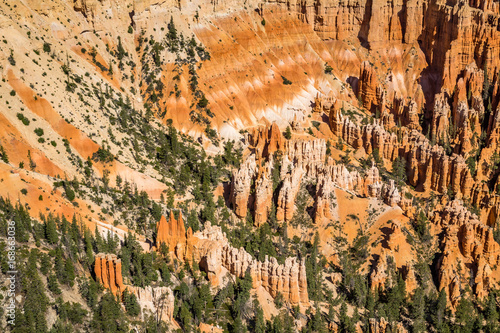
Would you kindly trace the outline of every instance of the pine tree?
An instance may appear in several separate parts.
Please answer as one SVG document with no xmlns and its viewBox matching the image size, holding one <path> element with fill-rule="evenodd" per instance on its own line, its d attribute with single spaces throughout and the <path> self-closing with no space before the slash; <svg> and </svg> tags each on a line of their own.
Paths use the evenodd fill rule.
<svg viewBox="0 0 500 333">
<path fill-rule="evenodd" d="M 262 309 L 258 303 L 257 299 L 254 307 L 256 308 L 255 313 L 256 311 L 255 319 L 255 323 L 254 332 L 257 333 L 265 333 L 266 331 L 266 327 L 263 310 Z"/>
<path fill-rule="evenodd" d="M 169 23 L 168 26 L 168 34 L 167 36 L 170 41 L 174 41 L 177 40 L 177 31 L 175 27 L 175 25 L 173 21 L 173 18 L 172 15 Z"/>
<path fill-rule="evenodd" d="M 373 293 L 371 289 L 368 289 L 366 300 L 366 304 L 365 305 L 367 318 L 375 318 L 375 306 L 376 302 L 374 292 Z"/>
<path fill-rule="evenodd" d="M 392 166 L 392 173 L 396 181 L 397 185 L 401 186 L 402 185 L 406 182 L 407 178 L 406 171 L 406 161 L 402 158 L 398 157 L 393 161 Z"/>
<path fill-rule="evenodd" d="M 98 226 L 96 226 L 94 234 L 95 235 L 94 240 L 94 244 L 93 246 L 96 253 L 99 253 L 104 252 L 104 242 L 97 227 Z"/>
<path fill-rule="evenodd" d="M 412 332 L 426 332 L 425 317 L 425 297 L 424 290 L 421 284 L 415 291 L 412 300 L 411 307 L 411 311 L 410 313 L 413 320 L 412 328 Z"/>
<path fill-rule="evenodd" d="M 389 322 L 394 322 L 398 320 L 400 316 L 400 312 L 403 304 L 406 298 L 406 289 L 405 282 L 399 273 L 397 277 L 397 282 L 395 286 L 388 291 L 387 298 L 387 313 Z"/>
<path fill-rule="evenodd" d="M 286 131 L 285 129 L 284 137 L 288 140 L 290 140 L 292 136 L 292 134 L 290 126 L 287 126 Z"/>
<path fill-rule="evenodd" d="M 319 333 L 327 331 L 326 330 L 321 314 L 321 311 L 319 306 L 319 302 L 315 302 L 315 311 L 314 315 L 312 319 L 312 330 Z"/>
<path fill-rule="evenodd" d="M 54 266 L 55 274 L 57 277 L 60 283 L 65 283 L 65 262 L 63 258 L 63 250 L 59 246 L 55 249 L 55 253 Z"/>
<path fill-rule="evenodd" d="M 455 314 L 455 327 L 462 332 L 472 332 L 474 323 L 471 319 L 475 316 L 474 311 L 474 307 L 469 297 L 471 296 L 464 292 L 461 297 L 458 304 Z"/>
<path fill-rule="evenodd" d="M 41 255 L 40 272 L 41 270 L 42 274 L 46 275 L 50 272 L 52 271 L 52 264 L 50 256 L 44 253 L 42 253 Z"/>
<path fill-rule="evenodd" d="M 284 330 L 283 323 L 280 317 L 279 316 L 275 316 L 273 319 L 272 324 L 272 331 L 270 332 L 277 333 L 284 333 Z"/>
<path fill-rule="evenodd" d="M 98 299 L 98 294 L 99 286 L 97 282 L 96 282 L 91 278 L 85 279 L 87 278 L 83 278 L 79 283 L 79 290 L 80 294 L 82 297 L 87 303 L 90 309 L 94 310 L 96 307 Z"/>
<path fill-rule="evenodd" d="M 200 230 L 200 226 L 199 221 L 196 210 L 194 209 L 191 209 L 187 218 L 187 227 L 191 227 L 194 233 L 195 232 L 199 230 Z"/>
<path fill-rule="evenodd" d="M 488 298 L 486 302 L 485 314 L 486 324 L 486 332 L 497 332 L 500 330 L 499 326 L 500 318 L 497 307 L 496 300 L 497 294 L 493 291 L 489 291 Z"/>
<path fill-rule="evenodd" d="M 319 253 L 319 235 L 320 234 L 316 233 L 314 239 L 311 254 L 306 260 L 306 275 L 308 286 L 309 299 L 319 301 L 321 297 L 321 268 L 318 263 Z"/>
<path fill-rule="evenodd" d="M 21 312 L 16 310 L 16 325 L 13 332 L 47 332 L 47 325 L 45 317 L 45 314 L 48 308 L 49 300 L 44 291 L 45 289 L 43 283 L 40 278 L 37 271 L 37 255 L 33 249 L 29 255 L 28 262 L 25 268 L 23 279 L 21 283 L 25 296 L 23 308 L 24 315 L 18 317 L 17 314 Z"/>
<path fill-rule="evenodd" d="M 59 289 L 59 284 L 57 280 L 57 278 L 54 274 L 50 274 L 47 280 L 48 289 L 56 295 L 60 295 L 62 292 L 60 288 Z"/>
<path fill-rule="evenodd" d="M 56 224 L 51 216 L 50 216 L 45 220 L 44 227 L 45 233 L 45 237 L 49 244 L 56 244 L 59 240 L 59 236 L 58 236 Z"/>
<path fill-rule="evenodd" d="M 73 214 L 70 231 L 71 237 L 72 241 L 73 239 L 74 244 L 78 245 L 82 235 L 81 234 L 75 214 Z"/>
<path fill-rule="evenodd" d="M 355 332 L 355 328 L 353 323 L 352 323 L 351 319 L 347 314 L 347 306 L 345 302 L 343 302 L 340 308 L 339 315 L 339 332 Z"/>
<path fill-rule="evenodd" d="M 127 314 L 134 317 L 140 314 L 140 306 L 137 301 L 135 294 L 131 293 L 130 294 L 126 288 L 122 296 L 123 297 L 123 301 Z"/>
<path fill-rule="evenodd" d="M 66 259 L 68 260 L 65 260 L 64 271 L 64 283 L 70 286 L 73 286 L 76 275 L 75 277 L 74 267 L 72 262 L 70 259 Z"/>
<path fill-rule="evenodd" d="M 435 307 L 435 311 L 433 315 L 433 320 L 434 326 L 438 331 L 442 331 L 443 327 L 445 325 L 447 306 L 447 297 L 444 288 L 440 291 Z"/>
<path fill-rule="evenodd" d="M 84 241 L 86 257 L 86 262 L 89 268 L 94 262 L 94 259 L 92 241 L 92 235 L 91 235 L 89 230 L 86 228 L 84 232 Z"/>
<path fill-rule="evenodd" d="M 90 324 L 90 328 L 94 331 L 100 332 L 121 333 L 129 332 L 128 325 L 123 314 L 122 309 L 120 305 L 117 301 L 114 295 L 110 293 L 106 293 L 101 299 L 98 307 L 94 312 L 93 320 Z"/>
<path fill-rule="evenodd" d="M 180 309 L 180 318 L 183 328 L 185 332 L 191 332 L 192 315 L 189 309 L 187 302 L 182 302 Z"/>
</svg>

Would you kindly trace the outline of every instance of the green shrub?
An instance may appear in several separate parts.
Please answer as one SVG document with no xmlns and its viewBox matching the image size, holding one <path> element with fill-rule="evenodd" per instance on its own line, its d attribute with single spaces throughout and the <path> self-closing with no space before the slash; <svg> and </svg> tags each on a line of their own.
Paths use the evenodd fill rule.
<svg viewBox="0 0 500 333">
<path fill-rule="evenodd" d="M 284 137 L 288 140 L 290 140 L 292 136 L 291 130 L 289 125 L 288 127 L 287 125 L 286 131 L 285 129 Z"/>
<path fill-rule="evenodd" d="M 281 76 L 283 81 L 283 84 L 286 85 L 290 85 L 293 83 L 285 77 L 283 76 Z"/>
<path fill-rule="evenodd" d="M 39 128 L 36 128 L 34 131 L 37 135 L 41 137 L 41 135 L 42 137 L 44 133 L 43 129 Z"/>
<path fill-rule="evenodd" d="M 45 42 L 44 41 L 43 47 L 43 51 L 47 53 L 50 53 L 51 51 L 51 47 L 49 43 Z"/>
<path fill-rule="evenodd" d="M 71 187 L 69 186 L 71 185 L 65 185 L 65 189 L 66 197 L 69 199 L 67 200 L 73 201 L 75 198 L 75 193 Z"/>
<path fill-rule="evenodd" d="M 19 113 L 17 113 L 17 118 L 21 121 L 22 121 L 24 125 L 28 126 L 30 123 L 29 119 L 26 118 L 23 114 Z"/>
<path fill-rule="evenodd" d="M 333 66 L 332 68 L 328 63 L 325 64 L 325 68 L 324 70 L 325 74 L 331 74 L 333 70 Z"/>
<path fill-rule="evenodd" d="M 97 161 L 106 162 L 112 162 L 114 159 L 115 158 L 113 154 L 108 150 L 104 148 L 99 148 L 98 151 L 93 154 L 92 158 Z"/>
<path fill-rule="evenodd" d="M 1 144 L 0 146 L 0 159 L 5 163 L 9 163 L 9 160 L 6 152 L 3 146 Z"/>
<path fill-rule="evenodd" d="M 204 108 L 208 105 L 208 101 L 204 95 L 203 95 L 201 99 L 198 101 L 198 105 L 200 108 Z"/>
<path fill-rule="evenodd" d="M 16 64 L 16 62 L 13 56 L 13 50 L 10 51 L 10 57 L 9 55 L 8 60 L 10 64 L 10 65 L 15 66 Z"/>
</svg>

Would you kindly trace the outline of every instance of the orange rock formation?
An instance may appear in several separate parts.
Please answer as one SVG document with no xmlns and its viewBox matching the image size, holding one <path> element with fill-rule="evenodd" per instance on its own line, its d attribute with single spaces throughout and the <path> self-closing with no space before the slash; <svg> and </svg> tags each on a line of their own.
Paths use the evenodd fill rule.
<svg viewBox="0 0 500 333">
<path fill-rule="evenodd" d="M 125 285 L 124 285 L 122 276 L 121 259 L 118 259 L 116 255 L 100 253 L 96 255 L 95 260 L 94 268 L 97 281 L 102 284 L 105 288 L 110 289 L 113 294 L 119 294 L 125 290 Z"/>
<path fill-rule="evenodd" d="M 158 225 L 160 238 L 157 242 L 157 246 L 163 242 L 168 244 L 171 251 L 181 260 L 197 261 L 206 273 L 212 285 L 220 285 L 222 267 L 234 275 L 242 278 L 247 272 L 252 276 L 254 288 L 262 286 L 274 297 L 279 293 L 292 304 L 308 304 L 307 282 L 304 261 L 298 262 L 296 258 L 288 258 L 283 265 L 279 265 L 274 257 L 262 262 L 252 258 L 243 248 L 237 249 L 229 245 L 228 240 L 219 227 L 213 226 L 208 222 L 203 231 L 192 234 L 189 228 L 187 233 L 178 224 L 183 223 L 181 217 L 177 220 L 171 212 L 169 222 L 163 216 Z"/>
<path fill-rule="evenodd" d="M 169 216 L 169 222 L 163 215 L 157 224 L 157 228 L 156 245 L 159 249 L 162 243 L 166 245 L 170 251 L 179 254 L 179 256 L 183 256 L 186 248 L 185 240 L 186 238 L 186 231 L 184 223 L 182 219 L 182 213 L 179 213 L 179 217 L 180 218 L 176 219 L 173 211 L 172 209 Z"/>
<path fill-rule="evenodd" d="M 498 266 L 500 262 L 500 246 L 493 238 L 493 229 L 478 221 L 477 217 L 455 200 L 451 202 L 440 211 L 435 212 L 433 222 L 437 228 L 436 232 L 443 229 L 445 234 L 441 245 L 443 253 L 438 263 L 440 289 L 445 288 L 452 306 L 456 306 L 461 295 L 464 287 L 469 281 L 473 281 L 473 292 L 481 299 L 486 296 L 489 288 L 497 288 L 500 280 L 500 270 Z"/>
<path fill-rule="evenodd" d="M 121 261 L 115 254 L 108 254 L 100 253 L 95 256 L 94 271 L 97 281 L 114 294 L 118 296 L 122 294 L 125 290 L 135 294 L 138 302 L 142 309 L 151 311 L 152 313 L 156 313 L 158 305 L 162 304 L 160 314 L 160 320 L 172 321 L 174 308 L 174 296 L 172 290 L 168 287 L 155 287 L 149 286 L 142 288 L 123 284 Z"/>
</svg>

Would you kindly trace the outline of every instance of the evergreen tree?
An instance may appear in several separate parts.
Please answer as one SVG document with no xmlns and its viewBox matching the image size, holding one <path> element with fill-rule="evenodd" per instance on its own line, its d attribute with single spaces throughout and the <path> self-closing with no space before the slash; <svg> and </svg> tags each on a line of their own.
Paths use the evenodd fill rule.
<svg viewBox="0 0 500 333">
<path fill-rule="evenodd" d="M 313 332 L 319 332 L 317 333 L 325 332 L 326 330 L 321 314 L 321 310 L 319 306 L 319 302 L 315 302 L 315 312 L 312 319 L 312 328 Z"/>
<path fill-rule="evenodd" d="M 490 291 L 487 298 L 484 312 L 485 314 L 486 323 L 485 332 L 500 332 L 499 322 L 500 324 L 500 317 L 498 311 L 497 300 L 496 302 L 497 295 L 494 291 Z"/>
<path fill-rule="evenodd" d="M 255 319 L 254 332 L 257 333 L 264 333 L 266 332 L 266 328 L 263 310 L 262 309 L 258 303 L 257 299 L 254 306 L 256 308 L 255 313 Z"/>
<path fill-rule="evenodd" d="M 86 262 L 89 268 L 95 260 L 94 258 L 92 242 L 93 243 L 92 235 L 91 235 L 89 230 L 85 228 L 84 235 L 84 241 L 86 257 Z"/>
<path fill-rule="evenodd" d="M 187 218 L 187 227 L 191 227 L 194 233 L 195 232 L 199 230 L 200 230 L 200 226 L 199 221 L 196 210 L 194 209 L 191 209 Z"/>
<path fill-rule="evenodd" d="M 177 31 L 175 25 L 173 21 L 173 18 L 172 15 L 169 23 L 168 26 L 168 33 L 167 37 L 170 41 L 174 41 L 177 40 Z"/>
<path fill-rule="evenodd" d="M 396 181 L 396 182 L 399 186 L 404 185 L 407 179 L 406 170 L 406 161 L 402 158 L 398 157 L 393 161 L 392 166 L 392 173 Z"/>
<path fill-rule="evenodd" d="M 193 319 L 192 320 L 192 315 L 188 306 L 188 302 L 182 302 L 180 309 L 180 318 L 183 328 L 185 332 L 190 332 L 191 330 L 191 326 Z"/>
<path fill-rule="evenodd" d="M 44 291 L 45 289 L 43 283 L 38 275 L 37 266 L 37 254 L 34 250 L 30 251 L 27 264 L 24 270 L 24 275 L 21 283 L 25 297 L 23 308 L 23 314 L 19 316 L 17 315 L 21 312 L 16 311 L 16 325 L 12 332 L 47 332 L 47 325 L 45 315 L 48 308 L 49 300 Z"/>
<path fill-rule="evenodd" d="M 55 244 L 58 242 L 59 238 L 57 231 L 57 228 L 55 222 L 51 216 L 50 216 L 45 220 L 44 225 L 45 237 L 49 244 Z"/>
<path fill-rule="evenodd" d="M 291 126 L 287 126 L 286 131 L 285 129 L 284 137 L 288 140 L 290 140 L 292 136 L 292 133 L 290 127 Z"/>
<path fill-rule="evenodd" d="M 306 276 L 308 284 L 308 288 L 309 298 L 312 300 L 319 301 L 321 298 L 321 268 L 318 263 L 319 253 L 319 235 L 320 234 L 316 233 L 314 239 L 312 247 L 311 255 L 306 259 Z"/>
<path fill-rule="evenodd" d="M 98 303 L 98 299 L 99 287 L 98 283 L 93 280 L 94 279 L 88 278 L 90 279 L 84 279 L 80 281 L 79 286 L 79 291 L 83 299 L 85 299 L 90 309 L 95 309 Z"/>
<path fill-rule="evenodd" d="M 70 232 L 71 238 L 74 244 L 78 245 L 82 236 L 80 230 L 80 226 L 79 228 L 78 224 L 75 213 L 72 218 L 71 226 L 70 228 Z"/>
<path fill-rule="evenodd" d="M 466 293 L 461 296 L 455 314 L 455 329 L 461 332 L 472 332 L 474 323 L 471 319 L 475 317 L 474 308 L 472 303 L 469 297 L 471 296 Z"/>
<path fill-rule="evenodd" d="M 413 320 L 412 327 L 412 332 L 426 332 L 425 317 L 425 297 L 424 290 L 421 284 L 415 291 L 412 300 L 410 308 L 411 310 L 410 315 Z"/>
<path fill-rule="evenodd" d="M 392 288 L 390 288 L 387 294 L 387 313 L 389 322 L 396 322 L 400 318 L 400 314 L 401 310 L 406 298 L 406 288 L 405 283 L 401 275 L 398 273 L 396 285 Z"/>
<path fill-rule="evenodd" d="M 94 234 L 95 235 L 93 247 L 95 252 L 98 253 L 104 252 L 104 242 L 97 227 L 98 226 L 96 226 Z"/>
<path fill-rule="evenodd" d="M 118 333 L 128 333 L 129 331 L 127 322 L 123 313 L 120 305 L 117 301 L 114 295 L 110 293 L 106 293 L 101 299 L 97 308 L 94 312 L 93 318 L 90 324 L 90 328 L 95 332 Z"/>
<path fill-rule="evenodd" d="M 122 295 L 123 301 L 127 314 L 134 317 L 140 314 L 140 306 L 134 293 L 129 293 L 127 289 L 126 289 Z"/>
<path fill-rule="evenodd" d="M 447 298 L 446 293 L 444 289 L 441 289 L 436 303 L 434 307 L 433 320 L 434 327 L 439 331 L 443 331 L 443 330 L 446 325 L 446 317 L 445 319 L 447 308 Z"/>
<path fill-rule="evenodd" d="M 70 286 L 73 286 L 74 284 L 75 276 L 74 267 L 72 261 L 73 260 L 68 259 L 66 261 L 65 259 L 64 272 L 64 283 Z"/>
<path fill-rule="evenodd" d="M 59 284 L 57 280 L 57 278 L 54 274 L 50 274 L 52 275 L 49 275 L 47 281 L 48 289 L 56 295 L 60 295 L 62 292 L 60 288 L 59 289 Z"/>
<path fill-rule="evenodd" d="M 347 313 L 347 306 L 345 302 L 343 302 L 340 308 L 339 315 L 339 332 L 346 332 L 352 333 L 356 332 L 354 324 L 351 320 Z"/>
<path fill-rule="evenodd" d="M 55 274 L 57 277 L 59 282 L 61 283 L 65 283 L 65 262 L 63 258 L 63 251 L 62 249 L 59 245 L 55 250 L 55 255 L 54 264 Z"/>
<path fill-rule="evenodd" d="M 375 307 L 376 301 L 374 293 L 370 288 L 367 293 L 365 308 L 366 308 L 366 314 L 367 318 L 375 318 Z"/>
</svg>

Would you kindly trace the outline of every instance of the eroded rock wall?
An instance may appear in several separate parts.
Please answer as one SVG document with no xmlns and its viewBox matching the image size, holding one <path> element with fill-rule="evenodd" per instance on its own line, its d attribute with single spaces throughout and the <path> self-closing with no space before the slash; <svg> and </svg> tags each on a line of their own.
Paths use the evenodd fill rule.
<svg viewBox="0 0 500 333">
<path fill-rule="evenodd" d="M 441 243 L 442 253 L 437 265 L 439 280 L 439 289 L 446 288 L 451 305 L 456 306 L 466 287 L 470 283 L 474 294 L 482 300 L 490 288 L 497 288 L 500 277 L 500 271 L 498 267 L 500 263 L 500 246 L 493 238 L 493 229 L 479 221 L 477 217 L 455 200 L 451 202 L 441 210 L 435 212 L 432 221 L 437 229 L 435 233 L 441 230 L 445 233 Z"/>
<path fill-rule="evenodd" d="M 222 282 L 223 274 L 223 268 L 228 272 L 236 276 L 241 277 L 248 273 L 252 276 L 254 289 L 261 286 L 270 293 L 271 297 L 276 297 L 280 292 L 284 299 L 292 304 L 302 304 L 306 306 L 309 302 L 308 297 L 305 264 L 304 260 L 300 261 L 296 258 L 287 258 L 284 264 L 279 264 L 275 258 L 266 258 L 264 262 L 256 260 L 242 248 L 237 249 L 231 246 L 219 226 L 213 226 L 207 221 L 204 230 L 193 234 L 188 228 L 188 232 L 174 234 L 170 240 L 172 246 L 171 251 L 179 260 L 195 261 L 199 263 L 201 268 L 206 272 L 208 278 L 212 285 L 217 286 Z M 181 219 L 176 219 L 172 213 L 168 222 L 163 216 L 160 222 L 162 228 L 179 231 L 181 228 L 176 227 L 177 223 L 183 223 Z"/>
<path fill-rule="evenodd" d="M 121 296 L 126 290 L 131 293 L 135 294 L 138 302 L 142 310 L 147 310 L 154 314 L 158 312 L 159 320 L 169 321 L 173 320 L 174 303 L 175 301 L 173 291 L 168 287 L 157 287 L 149 286 L 142 288 L 124 284 L 122 276 L 122 270 L 121 261 L 115 254 L 108 254 L 100 253 L 95 256 L 94 271 L 95 275 L 98 282 L 111 291 L 114 295 Z"/>
</svg>

